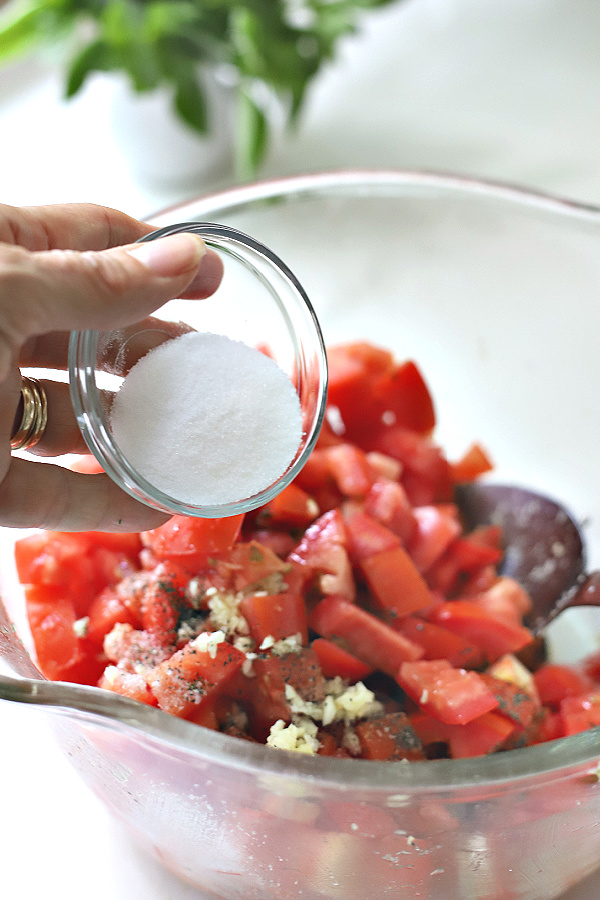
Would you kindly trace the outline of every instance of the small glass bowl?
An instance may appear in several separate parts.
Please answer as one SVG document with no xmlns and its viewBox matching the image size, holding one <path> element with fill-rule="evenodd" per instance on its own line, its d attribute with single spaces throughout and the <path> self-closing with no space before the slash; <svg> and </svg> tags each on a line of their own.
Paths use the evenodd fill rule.
<svg viewBox="0 0 600 900">
<path fill-rule="evenodd" d="M 285 263 L 264 245 L 234 228 L 210 223 L 187 222 L 164 227 L 145 236 L 142 242 L 185 231 L 199 234 L 207 245 L 221 254 L 225 269 L 222 283 L 214 296 L 204 300 L 176 299 L 168 302 L 151 317 L 133 327 L 105 332 L 77 330 L 71 334 L 69 349 L 69 370 L 72 404 L 85 441 L 104 469 L 119 486 L 141 502 L 165 512 L 208 518 L 223 517 L 245 512 L 263 505 L 283 489 L 301 469 L 315 444 L 323 421 L 327 390 L 327 364 L 323 336 L 312 306 L 301 284 Z M 152 484 L 138 472 L 121 451 L 113 435 L 110 424 L 110 410 L 114 397 L 130 367 L 149 350 L 177 334 L 189 330 L 221 334 L 251 346 L 266 346 L 278 366 L 286 373 L 297 390 L 302 414 L 302 437 L 296 455 L 281 476 L 264 490 L 234 502 L 211 505 L 194 505 L 171 496 Z"/>
</svg>

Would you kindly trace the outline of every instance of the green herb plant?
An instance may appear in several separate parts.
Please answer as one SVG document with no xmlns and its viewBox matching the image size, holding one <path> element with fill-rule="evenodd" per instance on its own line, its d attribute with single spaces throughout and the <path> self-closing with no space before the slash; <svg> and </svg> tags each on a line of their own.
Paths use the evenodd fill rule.
<svg viewBox="0 0 600 900">
<path fill-rule="evenodd" d="M 281 101 L 289 127 L 298 121 L 310 82 L 335 54 L 340 39 L 357 31 L 361 15 L 395 0 L 170 0 L 12 0 L 0 15 L 0 62 L 32 52 L 45 45 L 62 54 L 66 65 L 66 97 L 76 95 L 92 71 L 122 71 L 128 75 L 136 92 L 147 92 L 165 85 L 171 89 L 176 114 L 201 135 L 210 132 L 205 91 L 199 73 L 203 67 L 227 67 L 234 76 L 237 101 L 236 162 L 239 176 L 255 175 L 268 146 L 270 124 L 263 98 L 266 88 Z"/>
</svg>

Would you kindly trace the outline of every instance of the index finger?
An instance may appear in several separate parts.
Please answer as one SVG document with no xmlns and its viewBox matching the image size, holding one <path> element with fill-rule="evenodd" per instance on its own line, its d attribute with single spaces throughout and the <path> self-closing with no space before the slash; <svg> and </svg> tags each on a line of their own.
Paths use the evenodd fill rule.
<svg viewBox="0 0 600 900">
<path fill-rule="evenodd" d="M 66 204 L 17 208 L 0 203 L 0 242 L 22 247 L 31 251 L 62 249 L 81 250 L 103 250 L 133 242 L 155 229 L 151 226 L 114 209 L 94 204 Z"/>
</svg>

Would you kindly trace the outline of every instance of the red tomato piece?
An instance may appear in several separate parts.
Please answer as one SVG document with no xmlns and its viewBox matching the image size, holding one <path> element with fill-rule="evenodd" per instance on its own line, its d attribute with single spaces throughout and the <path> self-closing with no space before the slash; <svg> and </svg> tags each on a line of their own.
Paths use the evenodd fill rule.
<svg viewBox="0 0 600 900">
<path fill-rule="evenodd" d="M 516 731 L 517 727 L 514 722 L 495 711 L 490 711 L 463 725 L 448 725 L 446 731 L 446 738 L 452 758 L 470 758 L 495 752 L 503 747 Z"/>
<path fill-rule="evenodd" d="M 582 695 L 593 689 L 593 683 L 584 672 L 580 672 L 571 666 L 553 663 L 546 663 L 533 673 L 533 679 L 542 704 L 556 710 L 564 698 Z"/>
<path fill-rule="evenodd" d="M 400 541 L 395 533 L 368 514 L 358 509 L 353 509 L 343 515 L 347 530 L 349 550 L 351 558 L 355 563 L 359 563 L 366 558 L 382 551 L 390 549 L 399 545 Z"/>
<path fill-rule="evenodd" d="M 325 450 L 329 464 L 331 474 L 341 494 L 346 497 L 357 498 L 363 498 L 367 494 L 375 479 L 372 467 L 369 463 L 365 452 L 355 445 L 348 443 L 340 443 Z"/>
<path fill-rule="evenodd" d="M 458 668 L 480 668 L 485 662 L 485 655 L 481 649 L 461 636 L 416 616 L 408 616 L 391 622 L 391 627 L 422 648 L 424 652 L 422 657 L 427 660 L 446 659 L 454 666 Z"/>
<path fill-rule="evenodd" d="M 386 413 L 391 413 L 395 424 L 422 434 L 427 434 L 434 428 L 436 420 L 435 410 L 432 396 L 420 370 L 414 362 L 410 360 L 396 366 L 392 372 L 384 374 L 376 380 L 374 394 Z"/>
<path fill-rule="evenodd" d="M 430 590 L 406 550 L 399 544 L 361 560 L 360 566 L 369 587 L 377 603 L 384 609 L 400 617 L 405 616 L 428 607 L 433 599 Z"/>
<path fill-rule="evenodd" d="M 427 437 L 398 425 L 383 426 L 367 436 L 367 445 L 365 449 L 378 451 L 397 459 L 403 466 L 401 481 L 407 492 L 410 502 L 415 506 L 448 501 L 452 498 L 453 485 L 448 462 L 440 448 Z"/>
<path fill-rule="evenodd" d="M 143 545 L 150 549 L 155 558 L 161 561 L 175 561 L 191 575 L 195 575 L 208 567 L 213 558 L 221 556 L 230 550 L 238 536 L 244 516 L 241 514 L 224 518 L 206 519 L 178 516 L 173 516 L 168 522 L 156 529 L 142 533 L 141 537 Z"/>
<path fill-rule="evenodd" d="M 424 712 L 436 717 L 446 724 L 464 724 L 498 707 L 498 701 L 477 673 L 452 667 L 447 660 L 420 660 L 413 662 L 405 662 L 401 664 L 397 678 L 399 684 Z"/>
<path fill-rule="evenodd" d="M 428 506 L 414 507 L 413 512 L 416 523 L 416 527 L 407 546 L 407 550 L 420 573 L 424 573 L 437 561 L 460 534 L 462 529 L 454 510 L 442 506 Z"/>
<path fill-rule="evenodd" d="M 471 641 L 484 651 L 491 662 L 508 653 L 516 653 L 533 641 L 533 634 L 524 626 L 501 620 L 489 614 L 481 606 L 469 600 L 452 600 L 435 607 L 428 612 L 427 619 Z"/>
<path fill-rule="evenodd" d="M 516 725 L 523 729 L 528 729 L 532 724 L 539 709 L 539 704 L 532 696 L 528 694 L 517 684 L 497 678 L 487 673 L 481 673 L 481 677 L 498 701 L 497 713 L 507 717 Z"/>
<path fill-rule="evenodd" d="M 146 704 L 152 706 L 157 706 L 158 702 L 151 692 L 145 679 L 142 675 L 135 673 L 125 671 L 115 666 L 107 666 L 102 676 L 99 681 L 98 686 L 103 689 L 112 691 L 129 698 Z"/>
<path fill-rule="evenodd" d="M 277 641 L 297 634 L 301 634 L 301 643 L 306 644 L 308 640 L 308 627 L 306 607 L 302 596 L 295 592 L 283 592 L 276 594 L 251 594 L 243 598 L 240 603 L 240 611 L 247 622 L 250 630 L 250 635 L 259 647 L 265 637 L 272 637 Z"/>
<path fill-rule="evenodd" d="M 35 654 L 39 669 L 46 678 L 57 681 L 69 681 L 86 684 L 96 684 L 105 664 L 98 652 L 98 648 L 84 638 L 78 636 L 76 628 L 77 617 L 72 602 L 61 593 L 60 589 L 45 586 L 27 585 L 25 589 L 25 596 L 27 616 L 34 644 Z"/>
<path fill-rule="evenodd" d="M 196 713 L 200 706 L 222 691 L 240 670 L 246 655 L 225 641 L 215 645 L 212 649 L 203 649 L 205 636 L 201 635 L 174 653 L 150 672 L 148 678 L 149 687 L 162 709 L 176 716 L 187 718 Z"/>
<path fill-rule="evenodd" d="M 279 574 L 283 576 L 290 570 L 290 564 L 284 561 L 271 549 L 255 541 L 236 543 L 224 559 L 219 562 L 218 569 L 230 583 L 234 591 L 244 591 L 266 580 L 271 576 Z"/>
<path fill-rule="evenodd" d="M 285 487 L 280 493 L 259 510 L 257 518 L 260 523 L 266 526 L 278 526 L 283 525 L 296 528 L 305 528 L 319 516 L 319 506 L 311 495 L 293 482 Z"/>
<path fill-rule="evenodd" d="M 459 460 L 450 464 L 451 475 L 454 481 L 458 483 L 475 480 L 477 478 L 493 469 L 493 463 L 482 446 L 478 444 L 473 444 L 464 454 Z"/>
<path fill-rule="evenodd" d="M 416 530 L 416 522 L 412 507 L 405 490 L 401 484 L 393 481 L 375 481 L 365 499 L 365 512 L 395 533 L 405 546 Z"/>
<path fill-rule="evenodd" d="M 134 627 L 141 625 L 141 620 L 136 616 L 115 587 L 108 587 L 103 590 L 92 603 L 88 612 L 88 622 L 86 636 L 89 640 L 101 647 L 105 637 L 114 627 L 118 623 L 126 623 Z"/>
<path fill-rule="evenodd" d="M 320 591 L 325 594 L 340 594 L 352 602 L 355 596 L 355 585 L 348 553 L 348 538 L 345 525 L 339 510 L 332 510 L 320 516 L 315 523 L 308 528 L 303 537 L 289 558 L 306 569 L 311 576 L 318 574 Z"/>
<path fill-rule="evenodd" d="M 373 672 L 373 667 L 366 664 L 334 642 L 325 638 L 317 638 L 312 641 L 311 646 L 316 653 L 324 676 L 328 678 L 340 677 L 348 680 L 351 684 L 362 680 Z"/>
<path fill-rule="evenodd" d="M 165 647 L 174 646 L 177 638 L 177 626 L 182 610 L 189 606 L 184 597 L 184 591 L 188 581 L 185 571 L 174 563 L 164 563 L 158 565 L 148 579 L 142 601 L 142 627 Z"/>
<path fill-rule="evenodd" d="M 381 670 L 395 677 L 401 663 L 407 660 L 416 660 L 422 658 L 423 652 L 421 648 L 395 631 L 379 619 L 360 607 L 338 596 L 331 596 L 322 600 L 313 611 L 308 623 L 319 635 L 331 639 L 338 639 L 344 648 L 368 665 Z"/>
<path fill-rule="evenodd" d="M 404 712 L 393 712 L 362 722 L 357 723 L 354 728 L 360 742 L 362 758 L 383 761 L 404 760 L 420 760 L 424 759 L 422 742 L 416 734 L 408 717 Z"/>
<path fill-rule="evenodd" d="M 582 695 L 565 697 L 560 703 L 559 710 L 563 725 L 564 734 L 568 736 L 600 725 L 600 692 L 592 691 Z"/>
</svg>

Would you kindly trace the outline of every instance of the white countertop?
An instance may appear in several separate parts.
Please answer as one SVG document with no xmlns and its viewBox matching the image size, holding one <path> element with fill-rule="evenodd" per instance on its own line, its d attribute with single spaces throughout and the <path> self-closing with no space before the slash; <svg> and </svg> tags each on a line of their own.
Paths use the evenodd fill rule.
<svg viewBox="0 0 600 900">
<path fill-rule="evenodd" d="M 508 181 L 600 205 L 600 2 L 594 0 L 407 0 L 374 16 L 362 36 L 348 41 L 338 62 L 330 67 L 313 89 L 301 129 L 294 139 L 280 140 L 261 174 L 266 177 L 333 168 L 387 167 L 443 170 Z M 80 781 L 54 744 L 43 714 L 4 703 L 0 705 L 1 746 L 0 835 L 3 897 L 27 899 L 46 894 L 94 900 L 201 900 L 200 895 L 145 858 Z M 102 78 L 94 80 L 80 97 L 68 104 L 61 102 L 61 80 L 49 64 L 21 65 L 0 74 L 0 202 L 18 205 L 70 201 L 92 201 L 121 208 L 140 218 L 184 198 L 227 184 L 160 186 L 136 180 L 116 144 L 107 121 L 109 112 Z M 562 900 L 596 900 L 600 894 L 598 877 L 566 894 Z"/>
</svg>

